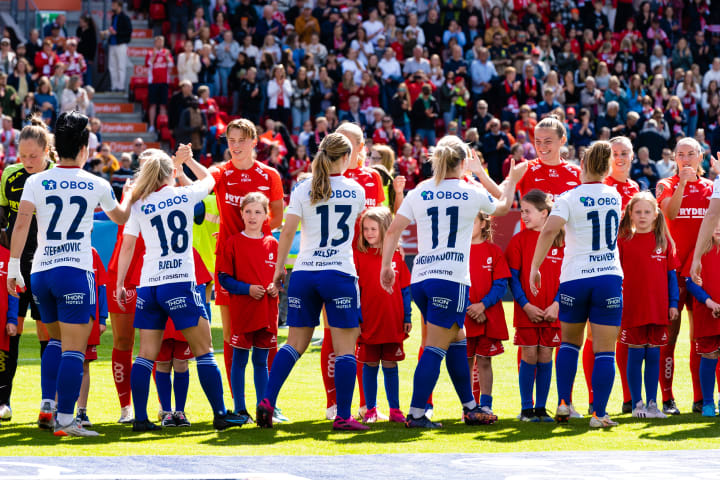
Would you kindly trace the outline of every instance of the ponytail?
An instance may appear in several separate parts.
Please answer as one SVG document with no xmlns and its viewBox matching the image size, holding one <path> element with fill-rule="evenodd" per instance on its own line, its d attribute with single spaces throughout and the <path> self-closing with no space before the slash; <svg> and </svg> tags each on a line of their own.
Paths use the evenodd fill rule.
<svg viewBox="0 0 720 480">
<path fill-rule="evenodd" d="M 469 152 L 468 146 L 458 137 L 453 135 L 445 135 L 437 144 L 433 150 L 432 155 L 432 164 L 433 174 L 436 185 L 439 185 L 442 181 L 446 179 L 451 172 L 457 169 L 468 156 Z"/>
<path fill-rule="evenodd" d="M 619 237 L 628 240 L 634 236 L 635 232 L 635 228 L 631 219 L 631 213 L 636 204 L 641 201 L 645 201 L 651 204 L 656 212 L 656 217 L 653 229 L 656 244 L 655 249 L 665 253 L 669 247 L 674 253 L 675 249 L 675 243 L 669 231 L 666 220 L 662 211 L 659 206 L 655 197 L 651 193 L 644 191 L 635 194 L 626 206 L 619 228 Z"/>
<path fill-rule="evenodd" d="M 173 175 L 174 167 L 173 163 L 169 156 L 164 152 L 158 149 L 148 149 L 141 153 L 140 158 L 141 167 L 136 177 L 132 191 L 131 199 L 133 203 L 143 199 L 155 191 L 167 182 L 169 178 Z"/>
<path fill-rule="evenodd" d="M 53 162 L 57 162 L 55 155 L 54 147 L 52 145 L 51 136 L 46 125 L 40 116 L 34 115 L 29 118 L 29 124 L 21 130 L 18 140 L 18 144 L 25 140 L 31 140 L 37 143 L 42 150 L 48 150 L 48 155 Z"/>
<path fill-rule="evenodd" d="M 610 143 L 606 141 L 596 141 L 586 151 L 583 160 L 583 167 L 584 171 L 592 175 L 603 177 L 606 177 L 610 168 L 610 160 L 612 153 Z"/>
<path fill-rule="evenodd" d="M 331 164 L 341 159 L 343 156 L 352 152 L 352 146 L 349 139 L 345 135 L 338 133 L 331 133 L 324 138 L 321 143 L 318 151 L 312 164 L 312 177 L 310 194 L 311 204 L 327 201 L 331 196 L 330 171 Z"/>
</svg>

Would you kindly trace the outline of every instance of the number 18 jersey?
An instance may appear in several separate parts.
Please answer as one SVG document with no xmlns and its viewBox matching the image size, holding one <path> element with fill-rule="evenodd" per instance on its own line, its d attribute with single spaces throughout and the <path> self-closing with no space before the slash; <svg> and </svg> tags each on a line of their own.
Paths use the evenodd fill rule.
<svg viewBox="0 0 720 480">
<path fill-rule="evenodd" d="M 130 217 L 124 229 L 124 234 L 135 236 L 142 234 L 146 247 L 139 286 L 154 286 L 163 284 L 185 282 L 195 282 L 195 273 L 192 246 L 192 229 L 195 205 L 208 195 L 208 189 L 200 181 L 189 186 L 181 187 L 173 187 L 165 186 L 132 205 Z"/>
<path fill-rule="evenodd" d="M 565 247 L 560 279 L 561 283 L 583 278 L 607 275 L 623 276 L 617 245 L 618 229 L 621 216 L 621 196 L 614 187 L 598 183 L 586 183 L 557 197 L 551 215 L 563 218 L 566 222 Z"/>
<path fill-rule="evenodd" d="M 445 179 L 438 186 L 433 178 L 422 183 L 409 193 L 397 213 L 417 223 L 418 253 L 414 261 L 411 284 L 417 283 L 429 279 L 438 279 L 470 285 L 469 259 L 474 219 L 479 211 L 492 215 L 495 211 L 496 204 L 493 198 L 483 189 L 459 179 Z"/>
<path fill-rule="evenodd" d="M 49 170 L 33 175 L 26 181 L 21 201 L 28 201 L 35 205 L 38 228 L 37 240 L 38 246 L 33 259 L 32 273 L 49 270 L 56 267 L 67 266 L 93 272 L 91 241 L 94 211 L 98 203 L 105 212 L 113 210 L 118 205 L 110 185 L 107 181 L 81 169 L 58 166 Z"/>
<path fill-rule="evenodd" d="M 300 217 L 302 222 L 300 249 L 292 271 L 310 271 L 333 270 L 356 276 L 356 270 L 354 266 L 352 244 L 357 217 L 365 209 L 365 192 L 357 182 L 339 175 L 332 175 L 330 180 L 332 192 L 330 200 L 311 204 L 310 194 L 312 179 L 310 178 L 296 185 L 291 195 L 286 214 Z"/>
</svg>

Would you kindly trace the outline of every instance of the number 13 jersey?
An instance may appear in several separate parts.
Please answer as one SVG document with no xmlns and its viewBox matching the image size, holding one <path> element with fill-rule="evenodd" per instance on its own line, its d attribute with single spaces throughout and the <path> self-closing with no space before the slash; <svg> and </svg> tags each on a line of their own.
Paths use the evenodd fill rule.
<svg viewBox="0 0 720 480">
<path fill-rule="evenodd" d="M 32 263 L 32 273 L 43 271 L 62 266 L 67 266 L 93 272 L 93 261 L 91 245 L 91 235 L 94 211 L 98 203 L 105 212 L 113 210 L 118 206 L 111 187 L 107 181 L 81 169 L 74 167 L 58 167 L 33 175 L 26 181 L 21 201 L 28 201 L 35 205 L 38 228 L 37 240 L 38 246 Z"/>
<path fill-rule="evenodd" d="M 414 261 L 411 284 L 417 283 L 429 279 L 439 279 L 470 285 L 469 258 L 474 220 L 479 211 L 492 215 L 496 209 L 496 203 L 486 190 L 459 179 L 445 179 L 438 186 L 433 179 L 428 179 L 411 191 L 401 205 L 397 213 L 417 223 L 418 253 Z"/>
<path fill-rule="evenodd" d="M 562 217 L 566 222 L 565 247 L 560 279 L 561 283 L 583 278 L 607 275 L 623 276 L 617 245 L 618 229 L 621 216 L 621 196 L 614 187 L 598 183 L 585 183 L 555 198 L 553 209 L 550 215 Z"/>
<path fill-rule="evenodd" d="M 132 206 L 130 217 L 124 229 L 124 234 L 137 236 L 142 233 L 146 249 L 141 273 L 140 286 L 154 286 L 163 284 L 195 281 L 195 273 L 192 246 L 192 226 L 195 205 L 208 195 L 208 189 L 200 181 L 189 186 L 181 187 L 165 186 L 154 192 Z"/>
<path fill-rule="evenodd" d="M 365 209 L 365 191 L 356 181 L 338 175 L 331 175 L 330 180 L 332 194 L 329 200 L 312 204 L 310 197 L 312 177 L 297 184 L 292 192 L 286 214 L 301 217 L 301 238 L 300 249 L 292 271 L 310 271 L 333 270 L 356 276 L 356 270 L 354 266 L 352 244 L 357 217 Z"/>
</svg>

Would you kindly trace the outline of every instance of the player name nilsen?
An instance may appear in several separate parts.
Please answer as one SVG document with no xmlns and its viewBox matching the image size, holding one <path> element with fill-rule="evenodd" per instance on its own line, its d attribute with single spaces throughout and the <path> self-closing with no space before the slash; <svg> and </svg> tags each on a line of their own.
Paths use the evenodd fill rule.
<svg viewBox="0 0 720 480">
<path fill-rule="evenodd" d="M 180 268 L 182 265 L 182 259 L 174 259 L 172 260 L 162 260 L 158 261 L 158 269 L 161 270 L 175 268 Z"/>
<path fill-rule="evenodd" d="M 464 260 L 464 254 L 460 252 L 455 252 L 449 251 L 442 254 L 437 254 L 425 255 L 416 257 L 415 264 L 421 265 L 438 262 L 446 261 L 463 262 Z"/>
<path fill-rule="evenodd" d="M 611 261 L 615 259 L 615 256 L 614 252 L 609 252 L 600 255 L 596 255 L 590 254 L 589 257 L 589 261 L 594 262 L 600 262 Z"/>
<path fill-rule="evenodd" d="M 72 242 L 54 246 L 45 246 L 45 255 L 49 256 L 53 256 L 59 254 L 74 252 L 80 252 L 81 248 L 81 242 Z"/>
</svg>

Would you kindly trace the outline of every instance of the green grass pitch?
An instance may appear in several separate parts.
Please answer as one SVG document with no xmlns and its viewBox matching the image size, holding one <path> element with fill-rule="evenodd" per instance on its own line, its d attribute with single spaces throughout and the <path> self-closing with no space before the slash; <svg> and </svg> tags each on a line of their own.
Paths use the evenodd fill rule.
<svg viewBox="0 0 720 480">
<path fill-rule="evenodd" d="M 494 359 L 494 411 L 501 418 L 495 425 L 470 428 L 460 422 L 461 408 L 444 367 L 435 392 L 435 420 L 443 422 L 446 428 L 435 431 L 410 430 L 401 425 L 382 422 L 363 433 L 334 433 L 325 417 L 325 401 L 320 372 L 318 347 L 311 347 L 296 366 L 281 393 L 278 404 L 293 423 L 280 425 L 272 430 L 262 430 L 253 425 L 221 432 L 212 430 L 209 406 L 199 384 L 195 367 L 191 364 L 191 383 L 186 411 L 193 425 L 187 429 L 165 429 L 158 433 L 134 434 L 130 427 L 115 423 L 119 415 L 119 407 L 111 373 L 110 359 L 112 344 L 110 332 L 103 335 L 98 360 L 91 365 L 91 391 L 87 413 L 102 436 L 95 438 L 57 438 L 35 425 L 40 398 L 39 348 L 34 332 L 34 322 L 27 322 L 20 349 L 20 361 L 13 393 L 13 420 L 0 424 L 0 456 L 65 455 L 99 456 L 107 455 L 317 455 L 391 453 L 505 452 L 573 450 L 661 450 L 718 448 L 717 421 L 688 413 L 665 420 L 636 420 L 627 415 L 619 415 L 622 400 L 620 382 L 617 375 L 608 411 L 621 424 L 610 431 L 591 431 L 587 419 L 576 420 L 567 426 L 521 423 L 515 419 L 520 407 L 517 379 L 516 349 L 509 341 L 505 342 L 506 353 Z M 686 316 L 676 352 L 675 394 L 681 411 L 688 412 L 693 401 L 688 364 L 689 343 Z M 419 315 L 415 310 L 413 331 L 406 345 L 407 359 L 400 364 L 401 407 L 406 411 L 409 404 L 420 336 Z M 583 414 L 587 408 L 587 391 L 580 365 L 575 385 L 574 403 Z M 247 374 L 246 393 L 249 406 L 255 401 L 250 363 Z M 152 384 L 148 412 L 153 420 L 159 407 Z M 217 321 L 212 333 L 216 350 L 222 349 L 222 332 Z M 378 394 L 380 410 L 388 412 L 381 377 Z M 557 401 L 554 376 L 548 406 Z M 506 302 L 505 311 L 510 322 L 513 306 Z M 288 330 L 280 330 L 279 344 L 284 341 Z M 233 407 L 226 384 L 226 405 Z M 222 355 L 218 354 L 218 362 L 224 375 Z M 352 411 L 357 412 L 357 393 Z M 220 318 L 217 308 L 213 318 Z"/>
</svg>

